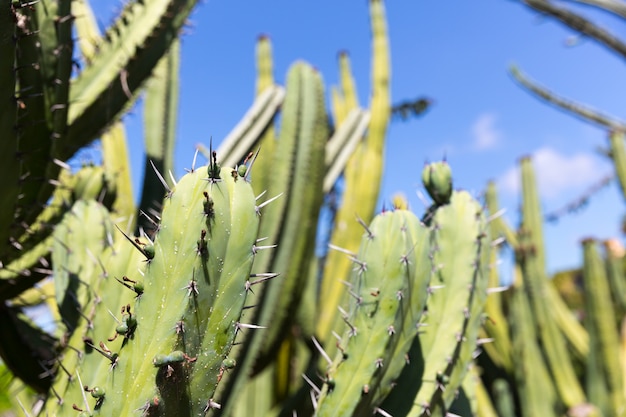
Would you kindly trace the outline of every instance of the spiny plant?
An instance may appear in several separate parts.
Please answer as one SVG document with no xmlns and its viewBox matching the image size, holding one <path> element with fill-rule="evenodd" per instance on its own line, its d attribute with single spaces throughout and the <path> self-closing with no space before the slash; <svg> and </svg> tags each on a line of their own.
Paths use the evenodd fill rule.
<svg viewBox="0 0 626 417">
<path fill-rule="evenodd" d="M 257 97 L 251 109 L 216 152 L 207 150 L 208 166 L 193 169 L 177 181 L 170 174 L 172 129 L 165 129 L 149 152 L 160 188 L 143 198 L 144 223 L 135 229 L 127 186 L 112 155 L 125 152 L 123 133 L 117 123 L 102 137 L 104 166 L 89 166 L 74 175 L 62 163 L 49 207 L 41 211 L 39 226 L 52 224 L 39 240 L 22 244 L 23 253 L 0 272 L 28 271 L 39 262 L 46 265 L 41 273 L 55 276 L 51 284 L 30 290 L 27 279 L 7 278 L 8 285 L 21 285 L 0 310 L 3 337 L 0 354 L 22 380 L 45 394 L 32 409 L 23 394 L 24 415 L 264 416 L 269 415 L 413 416 L 488 415 L 619 415 L 624 412 L 622 360 L 625 340 L 612 316 L 624 312 L 601 304 L 611 288 L 624 288 L 624 273 L 613 262 L 605 275 L 594 242 L 585 241 L 587 330 L 574 318 L 547 279 L 538 199 L 530 158 L 521 159 L 524 201 L 521 227 L 515 232 L 502 219 L 493 185 L 485 193 L 489 213 L 467 192 L 454 190 L 450 166 L 444 161 L 427 165 L 422 172 L 423 183 L 434 203 L 419 217 L 409 211 L 406 202 L 395 198 L 395 208 L 376 213 L 385 137 L 392 110 L 389 94 L 390 67 L 383 1 L 370 0 L 373 46 L 372 97 L 369 109 L 360 108 L 347 54 L 339 55 L 341 87 L 331 89 L 331 111 L 325 110 L 322 74 L 303 61 L 291 65 L 285 87 L 274 84 L 269 38 L 259 38 Z M 159 65 L 148 89 L 146 123 L 155 115 L 172 126 L 176 117 L 170 97 L 176 97 L 176 42 Z M 342 173 L 346 182 L 341 205 L 334 220 L 329 255 L 321 262 L 314 255 L 317 220 L 323 198 Z M 51 337 L 20 312 L 21 305 L 34 304 L 43 292 L 60 324 Z M 86 62 L 91 65 L 99 58 L 93 45 L 121 40 L 124 30 L 101 36 L 87 20 L 77 20 L 76 30 L 92 42 L 78 43 Z M 500 287 L 497 265 L 498 247 L 504 241 L 514 249 L 517 278 L 509 290 Z M 45 9 L 12 3 L 13 31 Z M 610 141 L 617 171 L 623 170 L 623 137 L 616 133 Z M 149 2 L 129 3 L 122 15 L 142 20 Z M 85 12 L 80 16 L 90 16 L 86 2 L 76 1 L 70 5 Z M 22 80 L 15 78 L 11 94 L 15 94 Z M 39 363 L 22 359 L 34 352 Z M 9 43 L 14 58 L 19 44 Z M 280 131 L 271 121 L 280 116 Z"/>
</svg>

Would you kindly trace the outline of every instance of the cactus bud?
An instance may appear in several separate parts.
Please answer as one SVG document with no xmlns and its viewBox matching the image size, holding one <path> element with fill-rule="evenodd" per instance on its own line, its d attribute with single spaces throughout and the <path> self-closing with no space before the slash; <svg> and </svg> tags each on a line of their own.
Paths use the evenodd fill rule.
<svg viewBox="0 0 626 417">
<path fill-rule="evenodd" d="M 427 164 L 422 171 L 422 181 L 428 193 L 435 202 L 440 205 L 447 204 L 450 200 L 452 192 L 452 176 L 450 167 L 445 160 L 444 161 Z"/>
</svg>

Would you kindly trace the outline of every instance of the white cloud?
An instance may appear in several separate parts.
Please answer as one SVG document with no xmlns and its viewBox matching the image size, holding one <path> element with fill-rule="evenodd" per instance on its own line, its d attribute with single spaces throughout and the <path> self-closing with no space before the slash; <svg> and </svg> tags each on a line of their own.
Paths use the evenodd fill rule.
<svg viewBox="0 0 626 417">
<path fill-rule="evenodd" d="M 552 198 L 567 190 L 588 186 L 602 175 L 606 170 L 597 157 L 590 153 L 579 153 L 572 155 L 564 155 L 549 147 L 544 147 L 535 152 L 532 158 L 541 197 Z M 519 171 L 517 166 L 509 169 L 498 182 L 502 190 L 513 194 L 519 193 L 520 187 Z"/>
<path fill-rule="evenodd" d="M 473 125 L 471 129 L 474 140 L 474 147 L 479 150 L 484 150 L 493 148 L 498 145 L 502 137 L 502 133 L 495 127 L 496 117 L 495 113 L 485 113 L 480 115 Z"/>
</svg>

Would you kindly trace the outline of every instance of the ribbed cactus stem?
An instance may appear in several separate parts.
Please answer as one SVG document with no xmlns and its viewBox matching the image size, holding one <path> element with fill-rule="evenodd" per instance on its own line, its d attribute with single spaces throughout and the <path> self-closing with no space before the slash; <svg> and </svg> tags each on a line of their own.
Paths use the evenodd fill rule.
<svg viewBox="0 0 626 417">
<path fill-rule="evenodd" d="M 344 317 L 346 328 L 337 356 L 326 375 L 326 382 L 318 403 L 316 416 L 347 415 L 369 414 L 383 399 L 379 391 L 384 388 L 387 393 L 391 388 L 391 381 L 396 379 L 405 363 L 405 354 L 417 332 L 418 326 L 426 301 L 430 272 L 428 268 L 422 268 L 428 258 L 427 231 L 412 213 L 401 210 L 385 212 L 377 216 L 363 234 L 359 252 L 354 259 L 355 269 L 347 289 L 351 296 L 351 301 Z M 380 387 L 383 380 L 387 381 L 388 387 Z M 404 347 L 404 351 L 396 351 L 396 347 Z M 385 377 L 389 371 L 395 374 Z"/>
<path fill-rule="evenodd" d="M 622 412 L 625 405 L 623 394 L 623 376 L 620 369 L 619 350 L 619 336 L 617 331 L 618 325 L 615 319 L 615 311 L 612 303 L 607 301 L 611 299 L 611 291 L 604 263 L 600 255 L 596 241 L 592 239 L 586 239 L 582 242 L 584 255 L 584 265 L 583 276 L 585 288 L 586 319 L 590 326 L 590 342 L 593 347 L 592 355 L 597 356 L 594 368 L 590 371 L 603 380 L 587 380 L 587 386 L 599 385 L 605 386 L 606 390 L 603 394 L 606 398 L 606 403 L 598 403 L 591 398 L 589 399 L 601 408 L 605 415 L 618 415 Z"/>
</svg>

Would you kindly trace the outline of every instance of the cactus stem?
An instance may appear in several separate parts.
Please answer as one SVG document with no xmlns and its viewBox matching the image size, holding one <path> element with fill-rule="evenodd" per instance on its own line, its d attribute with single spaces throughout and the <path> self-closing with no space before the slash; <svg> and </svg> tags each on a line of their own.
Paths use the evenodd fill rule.
<svg viewBox="0 0 626 417">
<path fill-rule="evenodd" d="M 171 189 L 160 172 L 158 170 L 152 161 L 151 159 L 150 162 L 150 163 L 153 169 L 159 180 L 167 191 L 168 195 L 171 193 Z"/>
<path fill-rule="evenodd" d="M 331 364 L 332 366 L 332 361 L 330 357 L 318 341 L 313 335 L 311 338 L 314 345 L 318 351 L 326 361 L 330 367 Z"/>
</svg>

